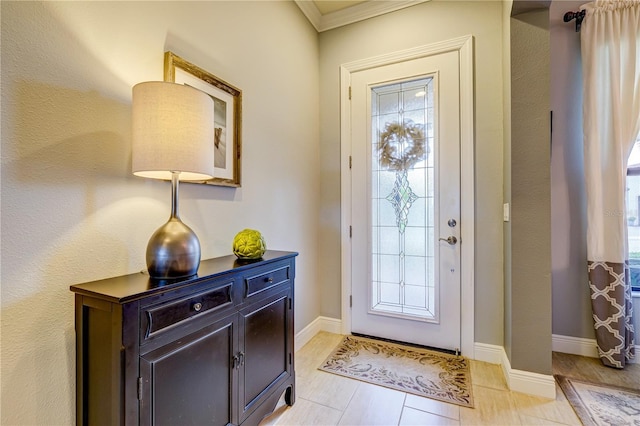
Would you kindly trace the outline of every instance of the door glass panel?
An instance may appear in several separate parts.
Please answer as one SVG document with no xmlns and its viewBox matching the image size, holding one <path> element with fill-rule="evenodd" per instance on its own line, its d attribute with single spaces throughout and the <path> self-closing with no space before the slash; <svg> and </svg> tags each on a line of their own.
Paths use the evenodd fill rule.
<svg viewBox="0 0 640 426">
<path fill-rule="evenodd" d="M 434 137 L 434 77 L 430 76 L 409 81 L 378 86 L 371 88 L 371 213 L 371 264 L 370 312 L 437 322 L 437 308 L 435 274 L 434 214 L 434 167 L 433 154 L 436 148 Z"/>
</svg>

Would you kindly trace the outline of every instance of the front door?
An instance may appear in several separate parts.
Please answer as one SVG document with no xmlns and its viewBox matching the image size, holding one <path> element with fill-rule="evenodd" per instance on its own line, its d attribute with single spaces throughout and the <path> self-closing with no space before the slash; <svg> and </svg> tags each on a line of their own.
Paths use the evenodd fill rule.
<svg viewBox="0 0 640 426">
<path fill-rule="evenodd" d="M 461 224 L 460 205 L 460 59 L 456 50 L 351 73 L 351 215 L 352 219 L 351 270 L 352 295 L 351 332 L 451 350 L 460 349 L 461 300 L 460 249 Z"/>
</svg>

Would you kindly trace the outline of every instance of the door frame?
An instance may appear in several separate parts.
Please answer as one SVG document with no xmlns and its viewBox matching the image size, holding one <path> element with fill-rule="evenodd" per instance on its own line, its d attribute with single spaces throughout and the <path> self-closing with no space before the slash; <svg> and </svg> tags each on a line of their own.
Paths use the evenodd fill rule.
<svg viewBox="0 0 640 426">
<path fill-rule="evenodd" d="M 461 328 L 460 333 L 462 354 L 474 360 L 474 272 L 475 260 L 474 255 L 475 207 L 474 150 L 474 97 L 473 36 L 467 35 L 461 37 L 342 64 L 340 68 L 340 100 L 341 180 L 341 302 L 342 334 L 350 334 L 352 325 L 350 301 L 352 284 L 351 279 L 351 246 L 350 227 L 352 222 L 351 201 L 351 173 L 350 169 L 351 147 L 351 121 L 350 92 L 351 74 L 359 71 L 453 51 L 457 51 L 459 56 L 460 94 L 460 173 L 461 191 L 460 189 L 461 225 L 460 249 L 461 255 Z"/>
</svg>

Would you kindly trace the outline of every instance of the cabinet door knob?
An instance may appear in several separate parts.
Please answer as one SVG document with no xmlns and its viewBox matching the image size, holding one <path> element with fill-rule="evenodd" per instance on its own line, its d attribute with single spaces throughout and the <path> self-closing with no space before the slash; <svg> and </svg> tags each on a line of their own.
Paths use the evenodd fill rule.
<svg viewBox="0 0 640 426">
<path fill-rule="evenodd" d="M 193 309 L 197 312 L 201 311 L 202 307 L 202 303 L 198 302 L 193 304 Z"/>
</svg>

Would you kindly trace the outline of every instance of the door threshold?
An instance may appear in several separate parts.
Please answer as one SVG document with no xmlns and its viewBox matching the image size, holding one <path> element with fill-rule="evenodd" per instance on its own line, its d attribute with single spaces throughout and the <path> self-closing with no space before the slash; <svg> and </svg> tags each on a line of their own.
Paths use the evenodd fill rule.
<svg viewBox="0 0 640 426">
<path fill-rule="evenodd" d="M 385 338 L 358 333 L 352 332 L 351 333 L 353 336 L 365 338 L 382 341 L 395 344 L 403 345 L 416 348 L 429 350 L 448 354 L 453 355 L 461 355 L 459 351 L 452 350 L 423 345 L 407 342 L 401 341 Z"/>
</svg>

